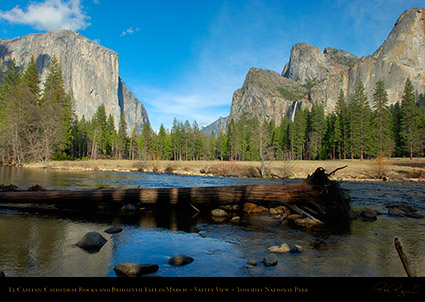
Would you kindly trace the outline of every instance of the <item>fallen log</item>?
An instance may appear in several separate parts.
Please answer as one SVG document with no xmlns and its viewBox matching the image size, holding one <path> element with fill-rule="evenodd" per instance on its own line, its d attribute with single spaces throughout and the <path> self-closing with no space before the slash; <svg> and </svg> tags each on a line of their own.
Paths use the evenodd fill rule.
<svg viewBox="0 0 425 302">
<path fill-rule="evenodd" d="M 315 219 L 328 223 L 344 221 L 349 221 L 350 213 L 350 200 L 337 181 L 332 181 L 328 178 L 336 171 L 327 174 L 323 168 L 318 168 L 313 174 L 308 176 L 306 180 L 295 184 L 272 184 L 237 186 L 197 187 L 169 188 L 135 188 L 71 190 L 47 190 L 37 187 L 37 190 L 31 189 L 26 191 L 15 188 L 11 190 L 9 185 L 6 190 L 0 190 L 0 206 L 4 207 L 25 204 L 32 207 L 52 207 L 58 210 L 82 210 L 86 211 L 115 210 L 132 205 L 139 207 L 157 206 L 162 208 L 167 206 L 188 207 L 197 209 L 206 207 L 210 208 L 230 204 L 237 204 L 242 205 L 248 202 L 280 202 L 293 205 Z"/>
</svg>

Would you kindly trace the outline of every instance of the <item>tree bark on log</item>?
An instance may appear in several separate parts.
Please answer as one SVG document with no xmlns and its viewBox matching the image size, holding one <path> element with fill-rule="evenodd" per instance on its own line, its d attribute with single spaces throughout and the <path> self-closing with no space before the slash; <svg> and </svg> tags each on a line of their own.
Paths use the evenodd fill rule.
<svg viewBox="0 0 425 302">
<path fill-rule="evenodd" d="M 329 176 L 336 171 L 326 174 L 324 168 L 318 168 L 314 173 L 301 183 L 291 184 L 272 184 L 237 186 L 197 187 L 169 188 L 92 189 L 84 190 L 44 190 L 37 187 L 38 191 L 26 191 L 15 189 L 11 191 L 3 190 L 0 194 L 0 205 L 13 204 L 50 205 L 58 209 L 91 210 L 96 210 L 100 208 L 119 209 L 128 204 L 143 206 L 156 206 L 160 207 L 173 206 L 193 206 L 197 208 L 210 207 L 216 207 L 220 205 L 235 204 L 241 205 L 247 202 L 280 202 L 294 205 L 321 221 L 344 220 L 349 219 L 350 206 L 349 199 L 337 182 L 329 180 Z"/>
</svg>

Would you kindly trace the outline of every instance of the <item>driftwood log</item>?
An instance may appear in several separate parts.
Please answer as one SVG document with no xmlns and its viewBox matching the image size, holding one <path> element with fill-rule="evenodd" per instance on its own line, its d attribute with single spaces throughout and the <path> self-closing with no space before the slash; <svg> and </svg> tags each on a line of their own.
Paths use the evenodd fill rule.
<svg viewBox="0 0 425 302">
<path fill-rule="evenodd" d="M 406 254 L 404 250 L 404 246 L 401 239 L 400 238 L 396 236 L 395 238 L 394 236 L 394 244 L 401 261 L 406 273 L 408 276 L 409 277 L 417 277 L 415 269 L 411 265 Z"/>
<path fill-rule="evenodd" d="M 248 202 L 259 202 L 263 203 L 276 202 L 288 205 L 294 211 L 329 224 L 350 221 L 350 202 L 349 198 L 338 182 L 330 180 L 329 177 L 341 168 L 327 174 L 323 168 L 318 168 L 313 174 L 308 176 L 306 180 L 295 184 L 272 184 L 237 186 L 195 187 L 171 188 L 135 188 L 71 190 L 46 190 L 38 186 L 34 186 L 25 191 L 13 186 L 0 186 L 0 207 L 13 207 L 63 210 L 104 211 L 114 211 L 122 209 L 123 207 L 136 208 L 152 206 L 161 207 L 191 207 L 195 209 L 212 208 L 222 205 L 237 204 L 241 205 Z"/>
</svg>

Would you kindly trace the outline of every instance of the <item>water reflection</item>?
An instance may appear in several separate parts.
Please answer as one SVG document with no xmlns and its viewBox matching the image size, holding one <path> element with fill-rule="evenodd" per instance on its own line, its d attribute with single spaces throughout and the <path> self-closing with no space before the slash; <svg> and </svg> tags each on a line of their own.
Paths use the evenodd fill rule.
<svg viewBox="0 0 425 302">
<path fill-rule="evenodd" d="M 74 245 L 86 232 L 95 230 L 102 233 L 103 225 L 87 223 L 77 223 L 73 221 L 43 217 L 36 217 L 20 214 L 9 213 L 0 217 L 0 245 L 2 249 L 0 256 L 0 267 L 7 276 L 101 276 L 108 274 L 108 267 L 105 267 L 105 263 L 109 263 L 112 255 L 112 249 L 110 244 L 106 244 L 99 253 L 92 255 Z"/>
<path fill-rule="evenodd" d="M 124 188 L 141 186 L 144 187 L 155 187 L 160 188 L 207 186 L 242 185 L 272 183 L 282 183 L 283 181 L 279 180 L 224 177 L 191 176 L 185 175 L 162 174 L 135 172 L 83 171 L 53 170 L 51 169 L 33 169 L 9 167 L 0 167 L 0 183 L 7 184 L 12 183 L 19 186 L 31 186 L 35 184 L 48 188 L 94 188 L 105 187 Z"/>
<path fill-rule="evenodd" d="M 28 214 L 4 210 L 0 212 L 0 268 L 9 276 L 116 276 L 112 268 L 121 262 L 156 263 L 161 267 L 156 274 L 164 276 L 359 276 L 406 276 L 393 244 L 394 235 L 401 237 L 410 260 L 419 276 L 425 276 L 425 219 L 400 218 L 388 216 L 385 206 L 388 202 L 409 204 L 425 214 L 425 196 L 424 183 L 353 183 L 347 182 L 343 184 L 350 192 L 353 207 L 369 207 L 382 213 L 375 222 L 352 221 L 349 232 L 338 233 L 297 228 L 284 223 L 275 229 L 276 220 L 267 215 L 244 215 L 239 223 L 213 222 L 208 212 L 196 215 L 192 209 L 182 212 L 159 209 L 145 211 L 136 216 L 109 217 L 105 216 L 45 216 L 38 214 Z M 134 186 L 140 182 L 147 186 L 177 186 L 192 185 L 187 177 L 134 173 L 97 172 L 92 174 L 43 170 L 7 169 L 1 168 L 1 183 L 12 182 L 22 186 L 36 183 L 49 187 L 78 187 L 107 186 L 119 184 L 123 186 Z M 278 254 L 278 266 L 267 268 L 260 262 L 268 252 L 267 248 L 284 242 L 300 244 L 305 250 L 300 254 Z M 98 253 L 90 254 L 74 245 L 88 231 L 99 231 L 108 241 Z M 261 180 L 210 178 L 189 178 L 199 185 L 240 184 Z M 178 254 L 187 254 L 196 260 L 185 267 L 171 267 L 167 262 L 169 258 Z M 102 231 L 115 224 L 124 227 L 121 233 L 110 235 Z M 248 257 L 255 260 L 260 264 L 251 267 L 247 262 Z"/>
</svg>

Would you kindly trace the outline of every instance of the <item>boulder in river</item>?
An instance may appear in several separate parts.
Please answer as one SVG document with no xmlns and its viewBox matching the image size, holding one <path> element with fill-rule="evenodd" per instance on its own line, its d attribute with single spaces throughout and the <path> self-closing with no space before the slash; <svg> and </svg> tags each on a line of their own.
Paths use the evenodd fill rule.
<svg viewBox="0 0 425 302">
<path fill-rule="evenodd" d="M 386 206 L 388 209 L 388 213 L 392 216 L 404 217 L 415 218 L 422 218 L 425 216 L 417 212 L 417 210 L 412 207 L 407 205 L 403 205 L 387 204 Z"/>
<path fill-rule="evenodd" d="M 102 235 L 97 232 L 88 232 L 76 243 L 76 247 L 77 246 L 88 251 L 89 252 L 96 252 L 100 250 L 107 241 Z"/>
<path fill-rule="evenodd" d="M 159 266 L 155 264 L 141 264 L 125 262 L 119 264 L 114 267 L 114 270 L 117 276 L 124 277 L 135 277 L 156 272 L 159 268 Z"/>
<path fill-rule="evenodd" d="M 222 209 L 215 209 L 211 211 L 212 216 L 214 217 L 221 218 L 226 217 L 228 216 L 227 212 Z"/>
<path fill-rule="evenodd" d="M 367 208 L 365 208 L 361 210 L 359 214 L 360 219 L 364 221 L 375 221 L 377 218 L 377 214 L 378 216 L 379 212 L 375 210 Z"/>
<path fill-rule="evenodd" d="M 262 206 L 259 206 L 253 203 L 245 203 L 243 207 L 243 211 L 247 213 L 261 213 L 268 212 L 268 209 Z"/>
<path fill-rule="evenodd" d="M 183 255 L 179 255 L 173 257 L 168 260 L 168 264 L 178 266 L 183 266 L 192 263 L 194 260 L 195 259 L 189 256 Z"/>
<path fill-rule="evenodd" d="M 235 223 L 239 222 L 241 218 L 239 217 L 241 216 L 234 216 L 233 218 L 232 216 L 231 222 Z"/>
</svg>

